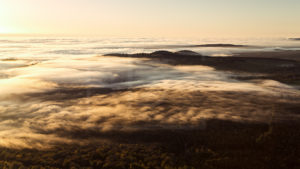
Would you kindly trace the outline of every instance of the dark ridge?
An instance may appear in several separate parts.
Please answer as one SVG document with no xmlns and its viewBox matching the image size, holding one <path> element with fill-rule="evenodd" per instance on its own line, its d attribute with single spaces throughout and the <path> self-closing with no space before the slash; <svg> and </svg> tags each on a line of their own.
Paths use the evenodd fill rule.
<svg viewBox="0 0 300 169">
<path fill-rule="evenodd" d="M 300 84 L 300 62 L 295 60 L 291 60 L 282 58 L 276 58 L 254 57 L 250 56 L 240 57 L 233 56 L 227 57 L 211 57 L 207 56 L 186 54 L 185 52 L 177 52 L 173 53 L 168 51 L 158 51 L 153 53 L 127 54 L 108 54 L 104 56 L 128 57 L 139 58 L 148 58 L 164 63 L 172 65 L 202 65 L 209 66 L 213 67 L 218 70 L 238 72 L 242 72 L 260 74 L 265 74 L 264 79 L 270 79 L 279 81 L 284 83 L 288 83 L 297 85 Z M 261 79 L 259 75 L 257 79 Z"/>
<path fill-rule="evenodd" d="M 176 48 L 184 47 L 190 48 L 201 47 L 251 47 L 247 45 L 243 45 L 227 44 L 218 43 L 216 44 L 208 44 L 192 45 L 168 45 L 164 47 L 168 47 Z"/>
<path fill-rule="evenodd" d="M 156 51 L 152 53 L 151 54 L 151 55 L 156 56 L 166 56 L 171 55 L 175 55 L 177 54 L 168 51 L 164 51 L 163 50 L 159 51 Z"/>
<path fill-rule="evenodd" d="M 249 47 L 245 45 L 240 45 L 228 44 L 205 44 L 201 45 L 193 45 L 190 47 Z"/>
<path fill-rule="evenodd" d="M 6 59 L 1 59 L 1 61 L 17 61 L 19 59 L 13 58 L 4 58 Z"/>
<path fill-rule="evenodd" d="M 180 50 L 182 51 L 175 52 L 175 54 L 184 55 L 198 55 L 199 57 L 200 54 L 196 52 L 188 50 Z"/>
<path fill-rule="evenodd" d="M 253 47 L 255 46 L 241 45 L 229 44 L 225 44 L 219 43 L 221 44 L 199 44 L 183 45 L 160 45 L 144 46 L 135 47 L 135 48 L 146 49 L 158 49 L 156 50 L 163 49 L 168 49 L 185 48 L 193 48 L 210 47 L 215 47 L 232 48 L 238 48 L 249 47 Z M 113 49 L 117 48 L 121 48 L 119 47 L 104 47 L 107 48 Z M 97 47 L 93 49 L 100 49 Z M 129 47 L 131 46 L 126 46 Z"/>
<path fill-rule="evenodd" d="M 289 38 L 289 40 L 300 41 L 300 38 Z"/>
<path fill-rule="evenodd" d="M 164 59 L 163 60 L 165 59 L 170 60 L 168 59 L 175 60 L 180 58 L 187 57 L 197 57 L 201 56 L 200 54 L 192 51 L 186 50 L 184 50 L 176 52 L 173 52 L 161 50 L 160 51 L 156 51 L 152 53 L 144 53 L 128 54 L 116 53 L 106 54 L 103 56 L 110 56 L 125 57 L 142 58 Z"/>
</svg>

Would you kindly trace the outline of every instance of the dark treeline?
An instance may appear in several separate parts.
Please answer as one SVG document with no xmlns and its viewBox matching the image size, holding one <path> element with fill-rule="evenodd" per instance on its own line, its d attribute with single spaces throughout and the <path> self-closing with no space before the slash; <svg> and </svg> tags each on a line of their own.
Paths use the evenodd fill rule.
<svg viewBox="0 0 300 169">
<path fill-rule="evenodd" d="M 213 169 L 221 168 L 226 169 L 274 169 L 278 168 L 295 169 L 300 166 L 300 152 L 299 141 L 300 137 L 299 128 L 299 124 L 295 123 L 261 124 L 232 122 L 226 121 L 211 120 L 207 122 L 206 129 L 181 130 L 143 131 L 130 132 L 124 133 L 120 132 L 115 133 L 111 144 L 102 143 L 84 146 L 74 145 L 59 145 L 50 149 L 45 150 L 23 149 L 16 149 L 0 148 L 0 168 L 75 168 L 79 168 L 136 169 L 151 169 L 155 168 L 178 169 L 190 169 L 194 168 Z"/>
</svg>

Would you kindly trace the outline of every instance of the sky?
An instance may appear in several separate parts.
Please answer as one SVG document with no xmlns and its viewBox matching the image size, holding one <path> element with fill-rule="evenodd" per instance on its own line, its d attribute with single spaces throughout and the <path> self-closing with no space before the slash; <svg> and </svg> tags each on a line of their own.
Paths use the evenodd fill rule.
<svg viewBox="0 0 300 169">
<path fill-rule="evenodd" d="M 110 37 L 176 37 L 180 38 L 187 37 L 296 37 L 300 37 L 300 0 L 0 0 L 0 34 L 34 34 L 69 35 L 84 35 Z"/>
</svg>

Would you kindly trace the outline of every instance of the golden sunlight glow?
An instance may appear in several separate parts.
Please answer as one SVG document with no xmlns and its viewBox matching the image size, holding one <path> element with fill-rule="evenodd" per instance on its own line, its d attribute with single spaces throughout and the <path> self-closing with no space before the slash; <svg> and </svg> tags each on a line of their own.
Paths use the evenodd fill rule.
<svg viewBox="0 0 300 169">
<path fill-rule="evenodd" d="M 300 25 L 297 21 L 300 17 L 299 7 L 300 1 L 291 0 L 279 1 L 275 3 L 270 0 L 260 0 L 244 1 L 238 2 L 234 0 L 222 1 L 195 0 L 183 1 L 175 1 L 169 0 L 161 1 L 157 0 L 147 1 L 141 1 L 135 0 L 127 1 L 117 0 L 109 1 L 105 0 L 101 1 L 83 0 L 72 1 L 68 0 L 60 0 L 44 1 L 28 0 L 24 1 L 14 0 L 4 1 L 0 1 L 0 33 L 6 33 L 19 34 L 23 33 L 36 34 L 53 34 L 88 35 L 86 34 L 114 37 L 202 37 L 206 36 L 211 37 L 241 37 L 271 37 L 276 36 L 291 37 L 300 35 Z"/>
<path fill-rule="evenodd" d="M 17 32 L 14 28 L 10 28 L 2 26 L 0 26 L 0 34 L 6 34 L 13 33 L 17 33 Z"/>
</svg>

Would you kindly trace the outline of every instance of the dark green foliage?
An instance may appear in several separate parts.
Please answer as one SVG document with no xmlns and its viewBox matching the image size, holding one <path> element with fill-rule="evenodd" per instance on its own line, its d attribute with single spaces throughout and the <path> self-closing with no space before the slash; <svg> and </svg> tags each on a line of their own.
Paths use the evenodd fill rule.
<svg viewBox="0 0 300 169">
<path fill-rule="evenodd" d="M 282 124 L 272 124 L 272 128 L 266 124 L 257 124 L 237 123 L 226 121 L 209 121 L 205 130 L 196 129 L 194 130 L 184 130 L 148 131 L 127 133 L 127 139 L 125 134 L 119 136 L 128 141 L 126 143 L 120 139 L 110 144 L 89 145 L 85 146 L 71 145 L 63 145 L 47 150 L 37 150 L 27 149 L 19 150 L 3 148 L 0 149 L 0 168 L 6 169 L 31 168 L 40 168 L 51 169 L 60 168 L 89 169 L 93 168 L 116 169 L 159 169 L 161 168 L 170 169 L 174 168 L 179 169 L 215 169 L 219 168 L 226 169 L 274 169 L 278 168 L 297 169 L 300 165 L 300 149 L 299 145 L 300 135 L 298 130 L 300 125 L 296 123 Z"/>
</svg>

